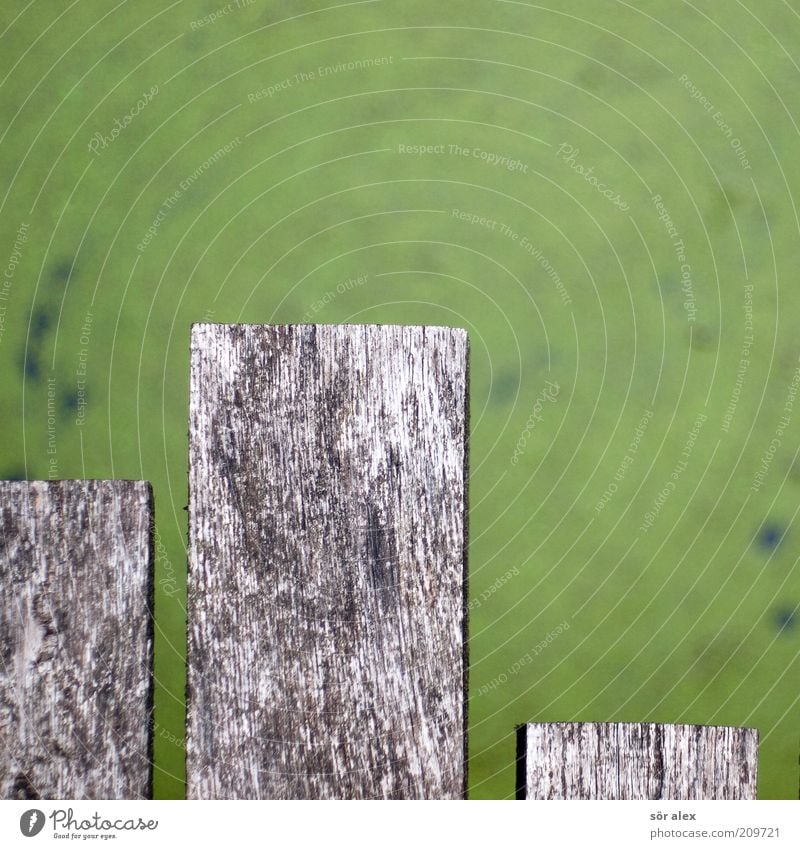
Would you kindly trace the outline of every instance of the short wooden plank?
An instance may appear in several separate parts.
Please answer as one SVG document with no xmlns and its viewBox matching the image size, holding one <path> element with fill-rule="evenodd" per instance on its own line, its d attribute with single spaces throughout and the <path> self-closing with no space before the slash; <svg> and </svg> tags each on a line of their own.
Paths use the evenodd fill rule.
<svg viewBox="0 0 800 849">
<path fill-rule="evenodd" d="M 533 800 L 558 799 L 701 800 L 756 799 L 758 738 L 757 729 L 714 726 L 620 723 L 530 723 L 518 729 L 518 798 Z"/>
<path fill-rule="evenodd" d="M 191 340 L 189 634 L 187 776 L 189 798 L 461 798 L 465 791 L 465 500 L 467 339 L 465 331 L 440 327 L 195 325 Z"/>
<path fill-rule="evenodd" d="M 149 484 L 137 481 L 0 482 L 0 797 L 7 799 L 102 799 L 149 798 L 151 794 L 152 634 L 152 496 Z"/>
</svg>

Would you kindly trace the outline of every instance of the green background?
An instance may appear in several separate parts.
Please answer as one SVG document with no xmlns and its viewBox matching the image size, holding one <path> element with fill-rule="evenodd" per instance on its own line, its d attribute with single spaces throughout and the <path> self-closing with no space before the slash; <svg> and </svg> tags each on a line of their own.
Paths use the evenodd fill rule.
<svg viewBox="0 0 800 849">
<path fill-rule="evenodd" d="M 183 796 L 188 335 L 191 322 L 344 322 L 444 324 L 468 328 L 472 343 L 470 526 L 470 797 L 509 798 L 514 792 L 514 725 L 525 721 L 592 720 L 682 722 L 757 726 L 761 732 L 760 797 L 797 799 L 800 722 L 798 528 L 800 401 L 794 402 L 798 361 L 800 6 L 799 2 L 484 2 L 232 3 L 217 21 L 202 18 L 227 7 L 222 1 L 89 3 L 4 2 L 0 14 L 2 360 L 0 477 L 120 477 L 152 480 L 157 503 L 156 794 L 165 798 Z M 536 404 L 548 380 L 559 384 L 556 398 Z M 511 169 L 480 158 L 483 152 L 518 163 Z M 97 132 L 110 140 L 94 153 L 88 146 Z M 140 109 L 136 102 L 155 85 L 158 93 Z M 652 413 L 634 451 L 635 428 Z M 658 194 L 674 226 L 659 219 Z M 440 146 L 422 155 L 405 150 L 420 145 Z M 461 220 L 455 210 L 496 224 Z M 155 236 L 142 242 L 162 210 Z"/>
</svg>

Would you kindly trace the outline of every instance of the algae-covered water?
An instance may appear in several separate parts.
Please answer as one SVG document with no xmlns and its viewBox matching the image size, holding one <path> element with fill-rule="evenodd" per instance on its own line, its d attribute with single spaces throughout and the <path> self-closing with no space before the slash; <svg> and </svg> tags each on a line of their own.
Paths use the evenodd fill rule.
<svg viewBox="0 0 800 849">
<path fill-rule="evenodd" d="M 470 622 L 470 797 L 507 798 L 514 793 L 514 726 L 525 721 L 592 720 L 677 722 L 758 726 L 761 734 L 760 797 L 797 798 L 800 735 L 800 527 L 800 427 L 797 258 L 800 253 L 800 3 L 551 0 L 547 2 L 250 2 L 18 3 L 1 7 L 0 355 L 2 366 L 0 476 L 8 478 L 146 478 L 154 483 L 157 514 L 155 790 L 163 798 L 183 796 L 188 338 L 191 322 L 344 322 L 445 324 L 467 328 L 471 337 Z"/>
</svg>

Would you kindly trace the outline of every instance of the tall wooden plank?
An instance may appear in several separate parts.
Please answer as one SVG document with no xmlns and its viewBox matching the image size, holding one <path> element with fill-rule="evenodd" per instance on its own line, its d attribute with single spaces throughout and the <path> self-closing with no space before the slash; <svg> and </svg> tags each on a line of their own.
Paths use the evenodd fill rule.
<svg viewBox="0 0 800 849">
<path fill-rule="evenodd" d="M 758 736 L 757 729 L 714 726 L 619 723 L 532 723 L 518 728 L 518 798 L 533 800 L 556 799 L 666 799 L 679 800 L 756 799 Z"/>
<path fill-rule="evenodd" d="M 465 791 L 465 502 L 467 339 L 465 331 L 440 327 L 195 325 L 191 341 L 188 732 L 187 775 L 189 798 L 461 798 Z"/>
<path fill-rule="evenodd" d="M 138 481 L 0 482 L 0 797 L 61 799 L 150 798 L 152 726 L 152 497 L 149 484 Z"/>
</svg>

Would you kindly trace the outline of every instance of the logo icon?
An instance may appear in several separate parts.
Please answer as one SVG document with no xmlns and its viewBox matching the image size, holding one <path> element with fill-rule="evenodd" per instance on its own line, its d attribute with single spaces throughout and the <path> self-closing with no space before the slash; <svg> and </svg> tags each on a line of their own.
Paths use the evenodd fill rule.
<svg viewBox="0 0 800 849">
<path fill-rule="evenodd" d="M 22 814 L 20 821 L 20 829 L 23 835 L 30 837 L 38 835 L 44 827 L 45 821 L 45 816 L 43 812 L 37 809 L 30 809 Z"/>
</svg>

